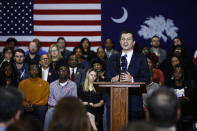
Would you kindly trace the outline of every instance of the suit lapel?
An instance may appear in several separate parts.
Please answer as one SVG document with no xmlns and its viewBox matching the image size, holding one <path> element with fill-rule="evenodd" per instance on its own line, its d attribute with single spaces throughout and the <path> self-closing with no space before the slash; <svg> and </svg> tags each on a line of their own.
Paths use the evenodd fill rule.
<svg viewBox="0 0 197 131">
<path fill-rule="evenodd" d="M 128 70 L 130 70 L 134 64 L 137 57 L 137 55 L 134 51 L 130 62 L 128 68 Z"/>
</svg>

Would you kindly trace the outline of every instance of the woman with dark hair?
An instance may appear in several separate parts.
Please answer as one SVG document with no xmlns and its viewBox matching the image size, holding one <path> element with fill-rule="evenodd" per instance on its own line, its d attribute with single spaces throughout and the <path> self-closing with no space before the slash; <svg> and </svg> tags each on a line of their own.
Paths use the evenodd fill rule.
<svg viewBox="0 0 197 131">
<path fill-rule="evenodd" d="M 87 39 L 89 38 L 83 38 L 80 43 L 80 47 L 82 50 L 83 55 L 83 59 L 88 61 L 89 63 L 92 59 L 93 58 L 95 57 L 95 53 L 92 51 L 90 49 L 91 44 L 89 40 Z"/>
<path fill-rule="evenodd" d="M 83 55 L 82 48 L 81 48 L 78 46 L 73 49 L 73 54 L 77 57 L 78 63 L 78 67 L 83 68 L 81 69 L 85 69 L 86 72 L 89 68 L 89 62 L 88 61 L 83 59 Z"/>
<path fill-rule="evenodd" d="M 1 75 L 0 80 L 0 86 L 6 88 L 14 87 L 18 87 L 18 83 L 16 77 L 17 79 L 16 70 L 15 72 L 14 68 L 12 64 L 9 64 L 5 65 L 5 66 L 0 75 Z"/>
<path fill-rule="evenodd" d="M 81 102 L 76 97 L 72 97 L 71 96 L 67 97 L 64 97 L 59 101 L 55 107 L 55 109 L 53 114 L 52 119 L 49 126 L 49 130 L 52 131 L 91 131 L 91 130 L 88 118 L 86 112 L 85 108 Z"/>
<path fill-rule="evenodd" d="M 105 52 L 104 48 L 100 47 L 98 48 L 97 49 L 97 53 L 96 54 L 98 58 L 99 59 L 105 63 L 106 63 L 107 57 L 107 56 Z"/>
<path fill-rule="evenodd" d="M 103 109 L 104 101 L 102 97 L 102 94 L 98 93 L 95 88 L 93 84 L 97 79 L 98 81 L 98 76 L 97 71 L 92 68 L 90 69 L 89 69 L 86 75 L 85 81 L 83 87 L 79 89 L 78 94 L 79 97 L 83 103 L 86 107 L 87 112 L 91 125 L 94 130 L 101 130 L 102 128 L 102 119 Z M 97 122 L 98 126 L 96 124 Z"/>
<path fill-rule="evenodd" d="M 160 84 L 158 85 L 163 85 L 164 83 L 164 76 L 163 72 L 159 69 L 157 67 L 158 62 L 158 58 L 154 53 L 150 53 L 146 55 L 148 64 L 151 74 L 151 76 L 150 81 L 153 82 Z"/>
<path fill-rule="evenodd" d="M 98 75 L 98 81 L 105 81 L 106 80 L 105 77 L 105 63 L 99 59 L 97 58 L 96 58 L 92 60 L 91 63 L 91 67 L 97 71 Z"/>
<path fill-rule="evenodd" d="M 180 65 L 176 65 L 173 71 L 173 79 L 172 79 L 168 82 L 167 86 L 173 89 L 174 89 L 175 92 L 181 103 L 181 112 L 182 116 L 190 114 L 191 116 L 194 112 L 194 106 L 196 103 L 196 88 L 195 83 L 189 78 L 185 75 L 184 69 L 185 68 Z"/>
<path fill-rule="evenodd" d="M 14 62 L 13 57 L 14 52 L 12 48 L 8 47 L 5 47 L 3 50 L 3 57 L 4 57 L 0 62 L 0 70 L 3 70 L 7 64 L 12 63 Z"/>
</svg>

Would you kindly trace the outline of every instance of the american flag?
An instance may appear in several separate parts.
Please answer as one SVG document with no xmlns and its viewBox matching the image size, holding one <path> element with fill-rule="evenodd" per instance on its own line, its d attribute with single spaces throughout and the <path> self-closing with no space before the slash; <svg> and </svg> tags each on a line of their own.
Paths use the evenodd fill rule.
<svg viewBox="0 0 197 131">
<path fill-rule="evenodd" d="M 16 38 L 22 48 L 28 46 L 29 42 L 33 40 L 34 38 L 38 38 L 41 42 L 43 47 L 47 47 L 52 44 L 56 43 L 58 37 L 64 37 L 67 42 L 67 46 L 71 49 L 79 44 L 82 38 L 86 37 L 90 40 L 92 48 L 95 48 L 101 45 L 101 0 L 15 0 L 17 1 L 11 0 L 0 0 L 0 6 L 3 8 L 0 8 L 0 43 L 1 48 L 6 45 L 6 40 L 10 37 Z"/>
</svg>

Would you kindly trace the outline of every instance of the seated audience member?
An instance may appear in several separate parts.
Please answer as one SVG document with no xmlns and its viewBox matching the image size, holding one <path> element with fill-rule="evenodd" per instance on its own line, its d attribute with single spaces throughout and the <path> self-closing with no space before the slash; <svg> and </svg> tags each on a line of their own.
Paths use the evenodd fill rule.
<svg viewBox="0 0 197 131">
<path fill-rule="evenodd" d="M 107 57 L 105 52 L 103 48 L 101 47 L 100 46 L 97 50 L 97 53 L 96 54 L 98 58 L 99 59 L 105 63 L 106 63 Z"/>
<path fill-rule="evenodd" d="M 154 91 L 147 99 L 147 105 L 145 109 L 146 117 L 147 122 L 148 122 L 155 127 L 157 131 L 176 131 L 176 123 L 178 119 L 179 121 L 180 115 L 180 110 L 179 103 L 178 99 L 176 95 L 173 91 L 166 88 L 165 86 Z"/>
<path fill-rule="evenodd" d="M 91 63 L 93 69 L 97 71 L 98 75 L 98 80 L 101 81 L 105 81 L 105 63 L 99 59 L 95 58 L 97 59 L 93 59 Z"/>
<path fill-rule="evenodd" d="M 42 125 L 39 123 L 40 122 L 29 118 L 20 118 L 20 120 L 19 120 L 13 124 L 8 127 L 6 131 L 43 131 Z"/>
<path fill-rule="evenodd" d="M 76 82 L 78 89 L 80 85 L 82 85 L 85 79 L 85 70 L 79 67 L 78 68 L 77 57 L 74 55 L 70 55 L 68 59 L 68 63 L 70 75 L 70 80 L 75 82 L 75 84 Z"/>
<path fill-rule="evenodd" d="M 151 81 L 159 84 L 162 85 L 164 84 L 164 75 L 162 71 L 161 70 L 157 68 L 158 58 L 154 53 L 150 53 L 146 55 L 147 59 L 147 60 L 151 74 L 151 79 L 150 79 Z"/>
<path fill-rule="evenodd" d="M 41 74 L 41 78 L 49 83 L 49 84 L 58 79 L 58 75 L 56 70 L 53 70 L 50 66 L 49 68 L 50 63 L 49 58 L 47 54 L 43 54 L 42 56 L 41 54 L 40 61 L 41 69 L 42 73 Z"/>
<path fill-rule="evenodd" d="M 102 94 L 96 92 L 95 88 L 94 87 L 93 82 L 95 82 L 98 78 L 97 72 L 96 72 L 93 68 L 89 69 L 86 75 L 86 78 L 82 89 L 81 87 L 78 92 L 79 97 L 83 103 L 86 107 L 87 113 L 90 120 L 91 125 L 94 130 L 101 130 L 102 128 L 102 119 L 103 109 L 104 101 L 102 97 Z M 98 126 L 96 124 L 97 122 Z"/>
<path fill-rule="evenodd" d="M 54 113 L 52 119 L 50 123 L 50 127 L 49 130 L 52 131 L 91 131 L 91 130 L 88 118 L 84 107 L 80 101 L 77 98 L 73 97 L 64 97 L 59 101 L 55 107 Z"/>
<path fill-rule="evenodd" d="M 88 61 L 89 63 L 92 59 L 93 58 L 96 56 L 94 52 L 93 51 L 92 52 L 90 48 L 91 44 L 89 40 L 87 39 L 89 38 L 83 38 L 80 42 L 80 48 L 82 49 L 83 59 Z"/>
<path fill-rule="evenodd" d="M 13 49 L 11 50 L 15 50 L 15 48 L 18 44 L 17 40 L 14 38 L 9 38 L 6 40 L 7 46 L 5 46 Z"/>
<path fill-rule="evenodd" d="M 71 51 L 67 50 L 65 46 L 66 46 L 66 41 L 63 37 L 59 37 L 57 40 L 57 46 L 58 46 L 61 53 L 61 54 L 65 60 L 67 60 L 69 55 L 73 54 L 72 53 Z"/>
<path fill-rule="evenodd" d="M 69 68 L 65 65 L 60 65 L 59 70 L 58 68 L 59 79 L 55 81 L 50 84 L 49 95 L 48 103 L 49 107 L 50 107 L 46 114 L 45 118 L 44 129 L 46 131 L 48 131 L 49 125 L 50 120 L 52 119 L 52 115 L 54 111 L 54 108 L 51 108 L 55 106 L 61 98 L 68 96 L 73 96 L 77 97 L 77 87 L 76 83 L 75 83 L 70 80 L 69 79 Z"/>
<path fill-rule="evenodd" d="M 120 131 L 156 131 L 156 129 L 151 125 L 145 122 L 141 121 L 138 121 L 130 123 L 125 127 Z"/>
<path fill-rule="evenodd" d="M 176 56 L 173 56 L 169 58 L 168 57 L 167 61 L 164 61 L 166 62 L 161 65 L 163 66 L 160 66 L 160 69 L 163 71 L 165 79 L 165 84 L 167 84 L 170 79 L 173 79 L 173 71 L 176 65 L 181 64 L 179 65 L 183 65 L 182 59 L 181 58 Z"/>
<path fill-rule="evenodd" d="M 14 62 L 13 57 L 13 53 L 14 55 L 13 49 L 9 47 L 5 47 L 3 50 L 4 60 L 3 58 L 0 62 L 0 70 L 3 70 L 7 64 L 11 63 L 12 64 Z"/>
<path fill-rule="evenodd" d="M 50 67 L 55 70 L 58 70 L 59 67 L 57 66 L 61 65 L 66 64 L 66 60 L 62 57 L 59 47 L 55 44 L 52 44 L 49 48 L 48 54 L 50 62 Z"/>
<path fill-rule="evenodd" d="M 22 111 L 21 112 L 22 106 L 22 93 L 16 88 L 0 88 L 0 131 L 6 131 L 6 128 L 18 120 L 19 120 L 20 116 Z"/>
<path fill-rule="evenodd" d="M 38 48 L 37 55 L 42 56 L 40 55 L 47 54 L 47 52 L 41 49 L 41 43 L 39 39 L 36 38 L 31 41 L 36 42 Z M 25 52 L 25 55 L 28 55 L 29 54 L 29 50 Z"/>
<path fill-rule="evenodd" d="M 7 64 L 0 74 L 0 86 L 5 88 L 9 88 L 13 87 L 17 88 L 18 87 L 18 83 L 16 78 L 17 78 L 16 72 L 12 64 Z"/>
<path fill-rule="evenodd" d="M 150 53 L 150 49 L 146 46 L 144 46 L 141 51 L 141 54 L 145 56 Z"/>
<path fill-rule="evenodd" d="M 50 107 L 54 107 L 61 98 L 67 96 L 76 96 L 77 98 L 77 87 L 76 83 L 75 83 L 70 80 L 69 79 L 69 68 L 65 65 L 60 65 L 58 72 L 59 78 L 59 79 L 55 81 L 50 84 L 49 95 L 48 104 Z"/>
<path fill-rule="evenodd" d="M 194 113 L 194 108 L 196 101 L 196 88 L 195 84 L 192 80 L 187 78 L 184 74 L 184 68 L 180 65 L 176 65 L 175 69 L 174 67 L 173 76 L 174 76 L 172 80 L 170 82 L 169 80 L 168 87 L 173 88 L 175 92 L 180 101 L 181 106 L 181 110 L 182 116 L 187 115 L 193 115 Z"/>
<path fill-rule="evenodd" d="M 173 40 L 173 46 L 181 45 L 185 45 L 184 44 L 181 38 L 179 37 L 175 37 Z"/>
<path fill-rule="evenodd" d="M 119 52 L 113 49 L 114 45 L 114 43 L 111 38 L 107 38 L 105 41 L 104 45 L 105 47 L 105 52 L 108 59 L 112 56 L 111 55 L 115 54 L 119 54 L 117 53 Z"/>
<path fill-rule="evenodd" d="M 7 45 L 4 47 L 9 48 L 10 48 L 14 51 L 16 46 L 17 46 L 18 43 L 16 39 L 14 38 L 8 38 L 6 41 Z M 1 52 L 0 55 L 0 61 L 4 59 L 5 58 L 4 53 Z"/>
<path fill-rule="evenodd" d="M 194 53 L 193 60 L 193 62 L 196 66 L 197 62 L 197 49 Z"/>
<path fill-rule="evenodd" d="M 28 48 L 29 52 L 26 56 L 25 58 L 25 62 L 29 64 L 30 64 L 34 63 L 39 64 L 40 58 L 40 57 L 37 53 L 39 48 L 36 42 L 35 41 L 31 41 L 29 44 Z"/>
<path fill-rule="evenodd" d="M 21 80 L 24 80 L 28 78 L 29 76 L 29 72 L 28 70 L 29 66 L 28 64 L 24 62 L 25 58 L 25 54 L 24 50 L 23 50 L 19 48 L 15 50 L 14 54 L 14 58 L 15 62 L 13 64 L 17 74 L 17 80 L 18 84 Z"/>
<path fill-rule="evenodd" d="M 44 121 L 45 113 L 47 109 L 47 105 L 49 92 L 49 86 L 48 82 L 47 82 L 39 77 L 40 71 L 39 66 L 36 64 L 31 64 L 29 67 L 29 72 L 30 78 L 27 79 L 20 82 L 18 88 L 22 90 L 24 94 L 23 105 L 25 109 L 25 113 L 30 115 L 35 119 L 39 120 Z"/>
<path fill-rule="evenodd" d="M 152 48 L 150 48 L 150 52 L 155 53 L 155 54 L 158 58 L 158 63 L 160 64 L 167 58 L 167 54 L 165 50 L 160 47 L 161 46 L 160 42 L 160 38 L 157 36 L 153 36 L 151 40 L 151 44 Z"/>
<path fill-rule="evenodd" d="M 89 66 L 90 66 L 88 61 L 83 59 L 82 55 L 83 57 L 82 49 L 78 46 L 73 49 L 73 54 L 77 57 L 78 63 L 78 67 L 82 68 L 83 70 L 84 68 L 86 73 L 89 68 Z"/>
</svg>

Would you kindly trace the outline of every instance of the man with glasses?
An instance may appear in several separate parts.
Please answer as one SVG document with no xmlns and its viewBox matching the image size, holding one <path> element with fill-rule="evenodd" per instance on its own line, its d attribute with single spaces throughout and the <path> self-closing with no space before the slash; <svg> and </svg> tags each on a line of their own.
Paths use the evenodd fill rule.
<svg viewBox="0 0 197 131">
<path fill-rule="evenodd" d="M 165 50 L 159 47 L 161 46 L 160 43 L 160 38 L 157 36 L 153 36 L 151 42 L 151 44 L 152 48 L 150 48 L 150 52 L 155 53 L 155 54 L 158 58 L 158 64 L 160 64 L 167 58 L 167 54 Z"/>
<path fill-rule="evenodd" d="M 43 80 L 48 81 L 49 84 L 58 79 L 58 75 L 56 71 L 57 70 L 54 70 L 49 66 L 50 64 L 49 58 L 47 54 L 43 54 L 43 56 L 42 54 L 40 58 L 41 72 L 42 70 L 41 76 Z"/>
<path fill-rule="evenodd" d="M 60 65 L 58 69 L 58 71 L 59 79 L 51 83 L 49 89 L 49 95 L 48 104 L 49 108 L 46 114 L 44 126 L 44 131 L 48 131 L 50 121 L 51 121 L 54 110 L 54 107 L 58 102 L 61 98 L 68 96 L 73 96 L 77 97 L 77 87 L 76 83 L 70 80 L 69 79 L 69 67 L 68 67 L 65 65 Z"/>
<path fill-rule="evenodd" d="M 29 76 L 28 68 L 28 64 L 24 62 L 25 58 L 25 54 L 24 50 L 23 50 L 19 48 L 15 50 L 14 57 L 15 62 L 13 63 L 14 67 L 17 72 L 17 81 L 20 82 L 22 80 L 24 80 L 28 78 Z"/>
<path fill-rule="evenodd" d="M 25 62 L 29 64 L 30 64 L 34 63 L 39 64 L 40 58 L 41 57 L 37 54 L 38 50 L 38 47 L 36 43 L 37 42 L 31 41 L 29 44 L 28 48 L 29 52 L 26 56 L 25 58 Z"/>
</svg>

